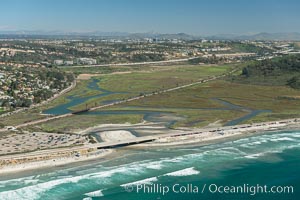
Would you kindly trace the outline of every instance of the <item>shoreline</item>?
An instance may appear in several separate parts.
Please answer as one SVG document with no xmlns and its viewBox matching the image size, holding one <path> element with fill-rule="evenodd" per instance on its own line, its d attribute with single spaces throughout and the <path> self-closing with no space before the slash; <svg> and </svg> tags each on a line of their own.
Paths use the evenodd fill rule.
<svg viewBox="0 0 300 200">
<path fill-rule="evenodd" d="M 225 126 L 217 128 L 197 129 L 193 132 L 175 135 L 165 136 L 167 137 L 162 137 L 150 143 L 137 144 L 136 147 L 145 147 L 166 146 L 176 146 L 193 144 L 206 143 L 214 143 L 214 141 L 223 140 L 228 140 L 238 138 L 242 138 L 253 135 L 260 134 L 260 132 L 265 132 L 285 130 L 289 130 L 293 129 L 296 130 L 300 129 L 300 119 L 289 119 L 285 120 L 266 122 L 251 124 L 247 124 L 232 126 Z"/>
<path fill-rule="evenodd" d="M 149 147 L 147 148 L 156 147 L 166 147 L 170 148 L 175 147 L 173 148 L 179 147 L 186 146 L 184 145 L 191 146 L 204 146 L 219 143 L 237 140 L 246 138 L 254 136 L 269 134 L 276 132 L 285 131 L 295 131 L 299 130 L 300 132 L 300 125 L 298 126 L 294 126 L 282 128 L 274 129 L 269 129 L 271 130 L 264 129 L 252 131 L 245 131 L 238 134 L 235 134 L 222 137 L 215 137 L 204 139 L 200 141 L 193 139 L 195 138 L 190 138 L 184 141 L 180 141 L 163 143 L 148 143 L 140 144 L 132 146 L 132 148 L 136 148 L 136 149 L 140 148 L 144 148 Z"/>
<path fill-rule="evenodd" d="M 292 119 L 250 124 L 246 124 L 233 126 L 213 128 L 193 129 L 190 131 L 183 131 L 179 129 L 177 133 L 171 133 L 156 135 L 154 141 L 145 143 L 129 145 L 126 147 L 136 149 L 145 147 L 147 148 L 156 147 L 173 146 L 173 147 L 185 145 L 207 145 L 224 141 L 229 141 L 261 134 L 272 131 L 295 130 L 300 130 L 300 118 Z M 107 141 L 88 146 L 74 147 L 59 149 L 47 150 L 29 153 L 7 156 L 0 156 L 0 174 L 5 174 L 35 169 L 46 168 L 95 159 L 101 158 L 105 158 L 115 150 L 108 147 L 100 149 L 97 149 L 97 145 L 103 145 L 108 144 L 116 140 L 126 140 L 126 138 L 132 138 L 132 135 L 120 130 L 125 127 L 121 125 L 117 137 L 109 135 L 109 133 L 113 133 L 114 131 L 104 133 Z M 140 139 L 143 137 L 135 137 L 135 139 Z M 7 163 L 2 159 L 6 157 Z"/>
<path fill-rule="evenodd" d="M 33 161 L 26 161 L 22 163 L 18 158 L 11 159 L 11 164 L 4 165 L 3 167 L 0 167 L 0 175 L 26 171 L 30 170 L 48 168 L 66 165 L 69 164 L 82 162 L 95 159 L 104 158 L 114 152 L 114 150 L 108 149 L 106 150 L 100 150 L 89 153 L 83 154 L 79 156 L 77 156 L 72 151 L 72 154 L 68 155 L 53 155 L 49 154 L 44 156 L 45 159 L 37 160 L 37 157 L 32 157 Z M 5 161 L 0 158 L 0 161 Z M 26 158 L 19 158 L 23 159 L 27 160 Z"/>
</svg>

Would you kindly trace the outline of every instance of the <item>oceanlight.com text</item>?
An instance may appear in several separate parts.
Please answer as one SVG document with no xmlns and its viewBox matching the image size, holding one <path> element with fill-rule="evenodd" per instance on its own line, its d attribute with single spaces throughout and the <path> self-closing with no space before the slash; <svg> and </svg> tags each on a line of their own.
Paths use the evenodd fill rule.
<svg viewBox="0 0 300 200">
<path fill-rule="evenodd" d="M 138 194 L 157 194 L 166 195 L 171 193 L 184 194 L 202 194 L 206 193 L 217 194 L 244 194 L 252 196 L 258 194 L 294 194 L 294 186 L 273 186 L 256 184 L 256 185 L 245 184 L 239 185 L 228 185 L 206 184 L 201 185 L 189 184 L 176 184 L 171 185 L 155 184 L 146 184 L 128 185 L 124 187 L 125 191 L 130 192 L 135 192 Z"/>
</svg>

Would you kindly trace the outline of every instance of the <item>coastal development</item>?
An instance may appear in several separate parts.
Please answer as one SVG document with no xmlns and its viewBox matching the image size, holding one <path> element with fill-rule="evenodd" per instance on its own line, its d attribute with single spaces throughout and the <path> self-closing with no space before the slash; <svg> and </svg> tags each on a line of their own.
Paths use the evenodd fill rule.
<svg viewBox="0 0 300 200">
<path fill-rule="evenodd" d="M 300 200 L 300 34 L 300 0 L 274 1 L 262 0 L 258 1 L 220 0 L 201 1 L 189 0 L 160 1 L 108 0 L 68 1 L 38 0 L 13 0 L 1 2 L 0 23 L 0 200 L 189 200 L 194 199 L 221 200 Z"/>
<path fill-rule="evenodd" d="M 60 40 L 37 40 L 33 39 L 19 40 L 1 40 L 3 62 L 1 64 L 1 118 L 0 141 L 1 173 L 5 172 L 53 166 L 102 157 L 112 153 L 116 149 L 124 147 L 129 148 L 181 145 L 193 143 L 199 144 L 224 138 L 244 137 L 257 131 L 278 130 L 284 128 L 299 127 L 299 60 L 297 43 L 287 42 L 273 42 L 202 40 L 198 41 L 180 40 L 145 40 L 82 40 L 78 41 Z M 110 60 L 102 61 L 98 60 L 108 47 L 113 48 L 117 52 L 120 46 L 142 49 L 125 53 L 131 56 L 143 55 L 151 49 L 151 55 L 165 55 L 153 59 L 142 57 L 138 60 L 122 60 L 123 53 L 114 53 L 120 63 Z M 60 47 L 50 55 L 65 57 L 60 61 L 55 57 L 47 62 L 40 62 L 33 64 L 17 58 L 23 54 L 36 59 L 43 54 L 51 54 L 47 51 L 52 45 Z M 283 78 L 275 84 L 273 78 L 280 70 Z M 78 52 L 78 58 L 68 56 L 72 48 Z M 87 52 L 96 52 L 84 60 Z M 260 82 L 260 76 L 264 76 L 264 84 Z M 97 54 L 101 46 L 102 54 Z M 168 47 L 168 51 L 162 50 Z"/>
</svg>

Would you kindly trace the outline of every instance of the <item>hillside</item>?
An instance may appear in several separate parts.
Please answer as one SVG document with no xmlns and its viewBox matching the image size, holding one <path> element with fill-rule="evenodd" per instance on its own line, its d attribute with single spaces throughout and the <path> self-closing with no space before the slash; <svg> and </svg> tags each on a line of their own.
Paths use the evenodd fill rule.
<svg viewBox="0 0 300 200">
<path fill-rule="evenodd" d="M 288 85 L 293 88 L 300 89 L 300 55 L 294 55 L 292 56 L 286 56 L 269 60 L 257 61 L 251 63 L 244 67 L 241 75 L 234 78 L 235 81 L 251 84 L 275 85 Z"/>
</svg>

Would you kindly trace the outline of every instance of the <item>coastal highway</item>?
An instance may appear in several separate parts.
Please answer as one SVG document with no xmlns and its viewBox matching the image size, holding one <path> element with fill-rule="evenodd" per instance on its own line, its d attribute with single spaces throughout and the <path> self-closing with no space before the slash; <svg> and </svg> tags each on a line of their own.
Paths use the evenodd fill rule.
<svg viewBox="0 0 300 200">
<path fill-rule="evenodd" d="M 16 154 L 12 155 L 0 156 L 0 160 L 20 159 L 43 156 L 56 153 L 56 154 L 68 152 L 76 152 L 82 150 L 86 150 L 91 148 L 94 149 L 107 149 L 123 147 L 128 146 L 145 143 L 151 142 L 159 139 L 171 137 L 175 137 L 192 135 L 201 134 L 207 132 L 215 133 L 221 136 L 226 132 L 234 130 L 243 131 L 265 130 L 269 130 L 273 128 L 277 129 L 289 125 L 296 124 L 300 124 L 300 118 L 296 118 L 292 119 L 283 120 L 266 122 L 259 123 L 247 124 L 214 128 L 204 128 L 198 129 L 194 131 L 189 131 L 177 133 L 156 134 L 151 136 L 145 136 L 124 140 L 109 142 L 102 142 L 94 144 L 89 144 L 81 146 L 69 147 L 52 149 L 42 150 L 37 151 L 28 153 Z"/>
<path fill-rule="evenodd" d="M 209 132 L 212 133 L 220 134 L 221 137 L 225 132 L 226 132 L 234 130 L 243 131 L 251 131 L 259 129 L 264 129 L 269 130 L 273 128 L 275 128 L 275 129 L 289 125 L 295 124 L 299 124 L 300 120 L 300 118 L 296 118 L 292 119 L 282 120 L 276 121 L 264 122 L 260 123 L 246 124 L 232 126 L 228 126 L 215 128 L 201 128 L 194 131 L 188 131 L 177 133 L 155 134 L 156 135 L 138 137 L 130 139 L 111 142 L 102 142 L 94 144 L 87 145 L 91 148 L 104 149 L 111 148 L 115 148 L 134 145 L 136 144 L 140 144 L 154 141 L 159 139 L 171 137 L 177 137 L 182 136 L 195 135 Z"/>
<path fill-rule="evenodd" d="M 176 87 L 158 91 L 158 92 L 151 93 L 140 96 L 134 97 L 116 102 L 103 105 L 89 108 L 87 111 L 93 111 L 99 109 L 105 108 L 117 105 L 124 103 L 133 101 L 152 96 L 177 90 L 189 87 L 196 85 L 201 84 L 218 79 L 229 75 L 239 70 L 239 68 L 236 68 L 231 71 L 221 75 L 209 77 L 205 79 L 201 79 L 195 82 Z M 72 116 L 75 114 L 71 113 L 55 116 L 49 116 L 46 118 L 29 122 L 21 124 L 15 126 L 15 128 L 20 128 L 45 122 L 56 119 L 58 119 Z M 0 128 L 0 132 L 3 132 L 9 130 L 6 128 L 2 128 L 1 130 Z"/>
</svg>

